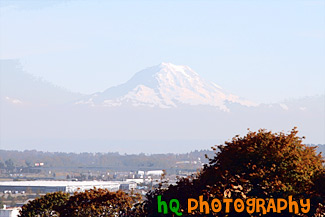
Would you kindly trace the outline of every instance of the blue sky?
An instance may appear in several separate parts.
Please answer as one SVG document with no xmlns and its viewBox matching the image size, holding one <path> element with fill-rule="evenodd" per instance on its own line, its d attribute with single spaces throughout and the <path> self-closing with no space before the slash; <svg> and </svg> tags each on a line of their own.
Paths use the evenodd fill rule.
<svg viewBox="0 0 325 217">
<path fill-rule="evenodd" d="M 81 93 L 92 93 L 125 82 L 136 72 L 150 66 L 165 62 L 190 66 L 204 78 L 212 81 L 235 94 L 259 102 L 271 102 L 325 93 L 324 85 L 325 77 L 325 1 L 176 1 L 161 0 L 151 1 L 96 1 L 92 0 L 76 1 L 59 1 L 1 0 L 0 23 L 0 59 L 19 59 L 27 72 L 44 78 L 56 84 Z"/>
</svg>

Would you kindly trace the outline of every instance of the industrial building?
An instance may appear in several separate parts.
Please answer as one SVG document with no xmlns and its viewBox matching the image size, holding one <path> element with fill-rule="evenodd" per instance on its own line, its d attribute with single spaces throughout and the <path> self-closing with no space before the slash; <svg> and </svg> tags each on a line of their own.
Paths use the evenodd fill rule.
<svg viewBox="0 0 325 217">
<path fill-rule="evenodd" d="M 137 186 L 137 183 L 133 182 L 128 182 L 130 183 L 121 183 L 120 188 L 120 190 L 126 191 L 131 190 L 135 190 Z"/>
<path fill-rule="evenodd" d="M 19 214 L 20 208 L 14 207 L 16 208 L 6 208 L 6 207 L 5 205 L 3 209 L 0 209 L 0 217 L 17 217 Z"/>
<path fill-rule="evenodd" d="M 83 191 L 94 188 L 94 187 L 98 188 L 107 189 L 110 191 L 116 191 L 120 189 L 121 184 L 130 184 L 129 182 L 115 181 L 8 181 L 4 182 L 0 182 L 0 191 L 4 193 L 26 193 L 30 192 L 39 193 L 47 193 L 60 191 L 64 192 L 71 193 L 78 191 Z M 136 186 L 135 182 L 132 187 Z"/>
</svg>

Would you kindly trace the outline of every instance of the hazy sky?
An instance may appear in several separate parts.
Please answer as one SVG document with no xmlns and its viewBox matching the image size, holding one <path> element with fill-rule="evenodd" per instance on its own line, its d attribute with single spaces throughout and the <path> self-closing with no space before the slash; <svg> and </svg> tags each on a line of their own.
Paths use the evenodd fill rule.
<svg viewBox="0 0 325 217">
<path fill-rule="evenodd" d="M 99 1 L 89 0 L 79 1 L 13 0 L 9 1 L 1 0 L 0 23 L 0 59 L 20 59 L 27 72 L 44 78 L 56 84 L 77 92 L 92 93 L 125 82 L 136 72 L 150 66 L 165 62 L 189 66 L 199 73 L 203 78 L 213 81 L 227 90 L 243 97 L 260 102 L 268 102 L 309 95 L 324 94 L 325 70 L 325 1 L 198 1 L 181 0 L 129 1 Z"/>
</svg>

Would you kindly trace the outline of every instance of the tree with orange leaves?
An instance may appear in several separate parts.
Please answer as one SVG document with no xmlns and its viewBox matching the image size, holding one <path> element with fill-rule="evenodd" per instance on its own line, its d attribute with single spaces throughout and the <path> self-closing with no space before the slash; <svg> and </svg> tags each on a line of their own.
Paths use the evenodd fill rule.
<svg viewBox="0 0 325 217">
<path fill-rule="evenodd" d="M 60 212 L 61 207 L 67 202 L 69 198 L 69 194 L 67 193 L 59 192 L 55 192 L 53 193 L 49 193 L 41 197 L 28 202 L 28 203 L 24 205 L 20 211 L 20 217 L 26 217 L 45 216 L 58 216 Z"/>
<path fill-rule="evenodd" d="M 46 195 L 36 199 L 23 206 L 20 212 L 21 217 L 50 216 L 72 217 L 77 216 L 87 216 L 91 217 L 102 216 L 131 216 L 129 217 L 143 216 L 140 202 L 141 200 L 141 195 L 129 195 L 123 191 L 111 192 L 105 189 L 96 189 L 87 190 L 83 192 L 75 192 L 74 196 L 69 196 L 69 194 L 60 192 L 50 193 L 46 194 Z"/>
<path fill-rule="evenodd" d="M 162 200 L 167 201 L 176 198 L 180 202 L 180 206 L 184 216 L 258 216 L 258 214 L 238 213 L 234 212 L 227 214 L 222 211 L 219 213 L 213 213 L 211 209 L 211 215 L 202 214 L 197 211 L 190 214 L 187 213 L 188 198 L 197 198 L 203 194 L 204 200 L 210 202 L 215 198 L 221 199 L 227 197 L 234 199 L 239 198 L 245 200 L 249 198 L 285 198 L 291 195 L 296 199 L 305 198 L 311 198 L 312 207 L 309 217 L 315 213 L 319 203 L 324 204 L 325 200 L 324 190 L 324 160 L 320 154 L 316 155 L 315 147 L 310 147 L 302 144 L 302 138 L 297 136 L 298 131 L 294 128 L 289 134 L 281 133 L 274 133 L 264 130 L 260 130 L 257 132 L 249 132 L 246 136 L 242 137 L 236 136 L 231 141 L 217 147 L 220 150 L 198 174 L 185 178 L 180 179 L 177 184 L 166 189 L 157 189 L 148 193 L 147 198 L 146 205 L 148 216 L 171 216 L 174 214 L 165 215 L 157 213 L 157 196 L 162 194 Z M 269 216 L 295 216 L 294 214 L 284 213 L 279 214 L 273 213 Z"/>
<path fill-rule="evenodd" d="M 133 212 L 132 207 L 141 201 L 141 196 L 139 195 L 130 196 L 126 193 L 122 191 L 112 192 L 105 189 L 91 189 L 84 192 L 75 193 L 74 195 L 70 197 L 66 204 L 60 208 L 60 216 L 64 216 L 68 217 L 75 216 L 132 216 Z"/>
</svg>

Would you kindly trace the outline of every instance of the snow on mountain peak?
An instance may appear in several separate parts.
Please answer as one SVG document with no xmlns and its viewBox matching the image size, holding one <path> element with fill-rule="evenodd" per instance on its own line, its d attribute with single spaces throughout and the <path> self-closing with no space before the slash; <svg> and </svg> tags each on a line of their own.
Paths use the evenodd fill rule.
<svg viewBox="0 0 325 217">
<path fill-rule="evenodd" d="M 193 70 L 189 66 L 177 65 L 164 62 L 156 66 L 150 67 L 135 74 L 130 80 L 125 83 L 108 89 L 101 93 L 94 94 L 89 98 L 77 102 L 77 104 L 89 104 L 93 106 L 99 105 L 112 107 L 115 106 L 129 105 L 134 106 L 143 106 L 167 108 L 177 107 L 181 105 L 204 105 L 213 106 L 225 111 L 230 111 L 226 105 L 228 102 L 241 104 L 247 106 L 254 106 L 255 104 L 251 102 L 243 100 L 236 96 L 222 92 L 222 88 L 212 82 L 205 81 Z"/>
<path fill-rule="evenodd" d="M 176 64 L 162 62 L 159 66 L 160 66 L 160 68 L 167 70 L 169 70 L 173 72 L 180 72 L 186 74 L 186 70 L 188 72 L 190 72 L 194 75 L 198 75 L 197 73 L 188 66 L 184 65 L 174 65 Z"/>
</svg>

